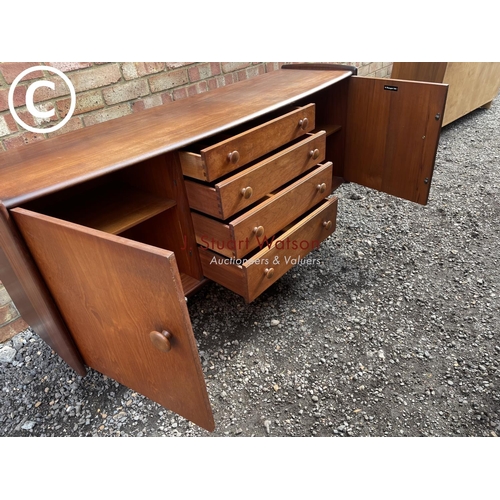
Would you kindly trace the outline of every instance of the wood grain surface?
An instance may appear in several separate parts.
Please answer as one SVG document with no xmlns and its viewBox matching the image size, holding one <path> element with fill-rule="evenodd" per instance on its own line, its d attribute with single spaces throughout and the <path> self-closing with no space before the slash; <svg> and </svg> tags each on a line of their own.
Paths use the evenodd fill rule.
<svg viewBox="0 0 500 500">
<path fill-rule="evenodd" d="M 122 168 L 169 151 L 177 150 L 201 139 L 206 138 L 287 105 L 350 76 L 350 71 L 285 70 L 276 71 L 179 101 L 156 107 L 103 123 L 84 128 L 0 154 L 0 200 L 9 208 L 43 195 Z"/>
<path fill-rule="evenodd" d="M 164 250 L 18 208 L 12 211 L 17 223 L 86 363 L 93 368 L 142 394 L 210 431 L 215 428 L 201 367 L 174 254 Z M 172 336 L 170 353 L 161 352 L 152 345 L 149 334 L 153 331 L 169 331 Z"/>
</svg>

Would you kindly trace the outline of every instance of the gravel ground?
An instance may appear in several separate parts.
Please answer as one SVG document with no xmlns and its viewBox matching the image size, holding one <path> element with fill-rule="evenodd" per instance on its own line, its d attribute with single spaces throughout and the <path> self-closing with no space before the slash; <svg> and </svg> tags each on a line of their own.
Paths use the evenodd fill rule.
<svg viewBox="0 0 500 500">
<path fill-rule="evenodd" d="M 339 214 L 336 234 L 310 255 L 321 262 L 297 267 L 249 306 L 237 296 L 213 283 L 188 302 L 217 428 L 212 435 L 127 388 L 92 370 L 86 378 L 77 377 L 31 330 L 21 333 L 0 347 L 0 436 L 492 436 L 500 435 L 499 357 L 500 353 L 500 233 L 500 98 L 487 110 L 478 110 L 443 129 L 428 206 L 423 207 L 351 184 L 339 188 Z"/>
</svg>

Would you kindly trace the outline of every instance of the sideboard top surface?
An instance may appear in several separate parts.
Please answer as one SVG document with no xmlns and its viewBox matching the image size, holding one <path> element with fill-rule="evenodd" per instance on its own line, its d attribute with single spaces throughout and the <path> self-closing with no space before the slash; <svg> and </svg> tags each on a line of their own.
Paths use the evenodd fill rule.
<svg viewBox="0 0 500 500">
<path fill-rule="evenodd" d="M 0 200 L 8 209 L 39 197 L 120 169 L 166 152 L 175 150 L 240 124 L 303 98 L 350 76 L 350 71 L 295 70 L 289 69 L 273 72 L 185 99 L 71 132 L 0 154 Z"/>
</svg>

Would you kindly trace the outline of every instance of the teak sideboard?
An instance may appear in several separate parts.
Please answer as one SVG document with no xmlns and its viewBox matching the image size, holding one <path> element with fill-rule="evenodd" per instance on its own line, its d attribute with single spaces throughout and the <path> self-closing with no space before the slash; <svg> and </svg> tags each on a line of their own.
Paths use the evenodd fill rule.
<svg viewBox="0 0 500 500">
<path fill-rule="evenodd" d="M 0 277 L 26 322 L 82 377 L 88 365 L 210 431 L 215 427 L 185 298 L 208 280 L 216 281 L 251 302 L 336 229 L 337 198 L 332 193 L 346 180 L 422 204 L 427 203 L 447 90 L 447 85 L 358 77 L 349 68 L 317 65 L 295 65 L 199 95 L 66 134 L 0 154 Z"/>
</svg>

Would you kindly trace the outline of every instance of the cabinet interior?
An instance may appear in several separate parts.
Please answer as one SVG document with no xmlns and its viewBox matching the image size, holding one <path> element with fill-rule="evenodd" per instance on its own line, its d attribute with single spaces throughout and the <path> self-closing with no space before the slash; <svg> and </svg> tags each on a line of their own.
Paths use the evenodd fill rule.
<svg viewBox="0 0 500 500">
<path fill-rule="evenodd" d="M 182 223 L 183 217 L 179 205 L 183 204 L 185 196 L 183 186 L 172 180 L 173 171 L 168 171 L 168 154 L 160 156 L 93 180 L 50 194 L 31 202 L 24 204 L 22 208 L 87 227 L 174 252 L 185 295 L 192 293 L 202 283 L 199 267 L 194 260 L 195 256 L 192 250 L 195 246 L 189 226 L 185 228 Z"/>
</svg>

